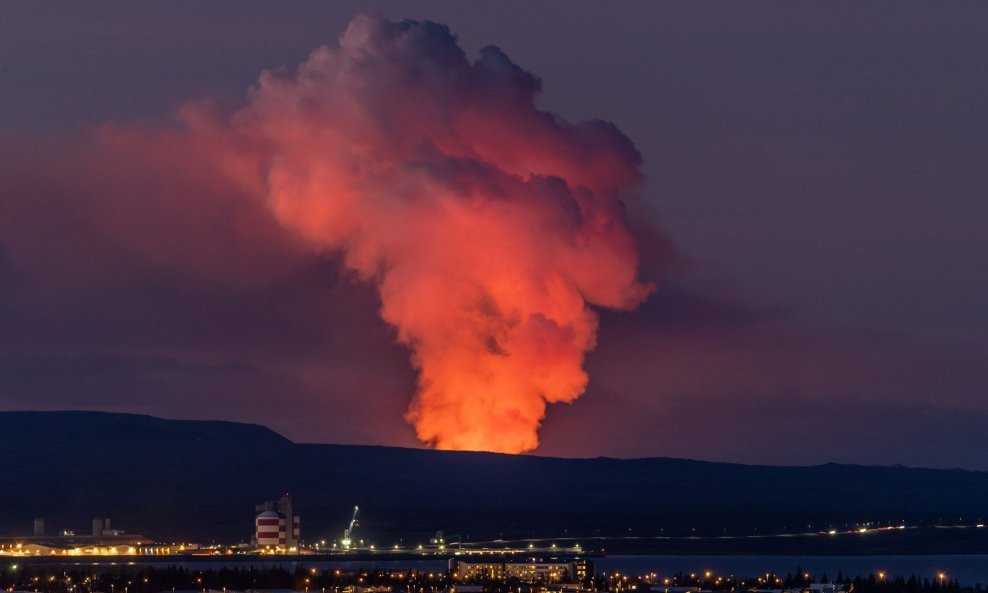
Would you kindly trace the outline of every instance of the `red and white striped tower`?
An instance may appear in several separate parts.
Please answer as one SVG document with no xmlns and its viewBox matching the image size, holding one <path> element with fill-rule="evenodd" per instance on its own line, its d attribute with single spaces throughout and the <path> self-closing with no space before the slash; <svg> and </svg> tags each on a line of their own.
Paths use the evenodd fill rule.
<svg viewBox="0 0 988 593">
<path fill-rule="evenodd" d="M 265 511 L 256 516 L 256 541 L 258 547 L 270 546 L 274 547 L 282 543 L 282 530 L 280 525 L 282 520 L 278 513 L 274 511 Z"/>
</svg>

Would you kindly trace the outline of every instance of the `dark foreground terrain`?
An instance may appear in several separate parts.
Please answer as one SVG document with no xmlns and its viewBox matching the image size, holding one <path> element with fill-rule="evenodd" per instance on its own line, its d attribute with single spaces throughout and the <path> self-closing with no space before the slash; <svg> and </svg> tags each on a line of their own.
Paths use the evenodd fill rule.
<svg viewBox="0 0 988 593">
<path fill-rule="evenodd" d="M 433 572 L 409 570 L 405 568 L 378 569 L 374 568 L 334 570 L 308 569 L 302 565 L 290 569 L 286 566 L 254 567 L 209 567 L 95 566 L 50 567 L 32 563 L 17 572 L 0 568 L 0 586 L 7 590 L 33 591 L 43 582 L 45 593 L 91 593 L 100 591 L 133 590 L 139 593 L 157 593 L 161 591 L 276 590 L 315 591 L 324 590 L 337 591 L 356 586 L 379 587 L 389 590 L 440 593 L 462 584 L 444 571 Z M 944 574 L 943 578 L 911 575 L 808 575 L 797 566 L 795 571 L 776 575 L 721 576 L 680 573 L 664 575 L 672 586 L 689 587 L 720 593 L 748 590 L 764 577 L 785 590 L 801 590 L 819 579 L 837 583 L 841 591 L 857 593 L 983 593 L 981 584 L 960 583 Z M 620 579 L 598 573 L 584 578 L 581 583 L 588 590 L 612 593 L 625 593 L 629 591 L 662 591 L 668 587 L 657 575 L 632 575 Z M 515 578 L 502 579 L 470 579 L 489 593 L 537 592 L 546 582 L 525 582 Z"/>
<path fill-rule="evenodd" d="M 294 496 L 304 536 L 311 540 L 338 538 L 355 503 L 361 505 L 360 535 L 382 546 L 424 544 L 438 529 L 468 545 L 500 539 L 545 538 L 566 546 L 578 540 L 587 550 L 614 552 L 698 553 L 850 553 L 983 552 L 988 549 L 988 529 L 973 527 L 988 515 L 988 472 L 835 465 L 804 467 L 747 466 L 674 459 L 567 459 L 358 446 L 295 444 L 265 427 L 233 423 L 165 420 L 139 415 L 79 412 L 9 412 L 0 416 L 0 535 L 30 534 L 33 517 L 45 517 L 49 533 L 67 527 L 86 534 L 94 516 L 111 516 L 114 527 L 164 540 L 246 541 L 252 533 L 255 503 L 289 492 Z M 868 522 L 871 528 L 905 523 L 911 528 L 848 534 Z"/>
</svg>

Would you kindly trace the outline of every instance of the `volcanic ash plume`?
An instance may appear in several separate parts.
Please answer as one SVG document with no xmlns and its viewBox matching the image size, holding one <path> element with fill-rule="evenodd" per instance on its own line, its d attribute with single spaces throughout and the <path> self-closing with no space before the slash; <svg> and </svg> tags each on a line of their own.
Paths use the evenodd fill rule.
<svg viewBox="0 0 988 593">
<path fill-rule="evenodd" d="M 264 196 L 282 223 L 315 246 L 343 253 L 346 266 L 379 288 L 383 316 L 411 351 L 419 387 L 407 415 L 421 440 L 437 448 L 521 452 L 535 448 L 547 403 L 572 402 L 584 391 L 588 378 L 582 366 L 585 353 L 594 348 L 597 318 L 592 308 L 633 309 L 651 290 L 637 279 L 638 262 L 634 242 L 623 221 L 622 197 L 640 182 L 639 156 L 631 142 L 610 124 L 597 121 L 575 125 L 534 107 L 541 81 L 514 64 L 496 47 L 486 47 L 472 64 L 445 26 L 427 22 L 394 22 L 360 16 L 348 26 L 337 47 L 320 47 L 294 72 L 265 72 L 251 92 L 249 103 L 224 126 L 234 136 L 221 144 L 259 157 Z"/>
</svg>

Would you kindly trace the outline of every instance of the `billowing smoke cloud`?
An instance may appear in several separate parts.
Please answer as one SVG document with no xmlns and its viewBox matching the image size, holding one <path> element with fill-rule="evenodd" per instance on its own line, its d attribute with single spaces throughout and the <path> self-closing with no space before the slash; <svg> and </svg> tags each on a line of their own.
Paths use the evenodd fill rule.
<svg viewBox="0 0 988 593">
<path fill-rule="evenodd" d="M 341 254 L 347 268 L 379 289 L 382 318 L 395 328 L 418 373 L 418 389 L 406 415 L 421 440 L 437 448 L 524 452 L 535 448 L 547 403 L 572 402 L 588 385 L 583 356 L 594 347 L 598 319 L 592 307 L 629 310 L 642 302 L 652 288 L 639 281 L 635 243 L 625 224 L 623 199 L 640 183 L 640 157 L 631 142 L 612 125 L 601 121 L 573 124 L 535 107 L 540 81 L 511 62 L 498 48 L 488 47 L 471 63 L 446 27 L 431 22 L 392 22 L 362 15 L 349 24 L 337 47 L 320 47 L 295 71 L 263 72 L 245 107 L 230 115 L 203 104 L 189 104 L 180 111 L 184 130 L 108 127 L 102 136 L 111 144 L 169 154 L 169 158 L 209 166 L 270 207 L 279 222 L 312 248 Z"/>
<path fill-rule="evenodd" d="M 317 247 L 342 251 L 346 266 L 379 288 L 382 318 L 395 327 L 418 372 L 418 389 L 407 415 L 421 440 L 438 448 L 525 452 L 538 446 L 538 430 L 548 403 L 575 401 L 587 386 L 583 357 L 595 344 L 597 318 L 591 306 L 631 310 L 647 296 L 651 288 L 639 281 L 635 244 L 625 225 L 622 198 L 640 182 L 639 157 L 631 142 L 611 124 L 597 121 L 575 125 L 535 107 L 540 81 L 511 62 L 497 47 L 486 47 L 471 64 L 446 26 L 427 22 L 393 22 L 361 15 L 348 26 L 337 47 L 320 47 L 294 72 L 265 72 L 251 92 L 248 105 L 225 120 L 197 106 L 185 110 L 191 132 L 209 138 L 234 172 L 246 153 L 257 159 L 258 185 L 280 222 Z"/>
<path fill-rule="evenodd" d="M 729 214 L 707 221 L 699 260 L 681 259 L 640 210 L 630 217 L 645 276 L 663 278 L 662 290 L 630 315 L 604 309 L 622 301 L 620 287 L 637 287 L 617 201 L 637 184 L 636 155 L 628 142 L 607 124 L 569 125 L 531 107 L 538 83 L 491 49 L 470 65 L 446 30 L 434 25 L 396 25 L 364 19 L 355 24 L 341 49 L 320 50 L 299 74 L 268 74 L 242 113 L 201 104 L 183 107 L 181 121 L 148 119 L 91 130 L 65 129 L 112 113 L 154 112 L 190 85 L 239 95 L 242 82 L 206 84 L 201 71 L 177 82 L 171 67 L 150 68 L 147 92 L 104 82 L 123 61 L 102 62 L 105 52 L 60 56 L 56 50 L 21 61 L 22 83 L 4 87 L 14 103 L 0 119 L 0 399 L 1 409 L 95 409 L 261 422 L 296 440 L 412 446 L 415 432 L 401 420 L 422 370 L 422 396 L 414 411 L 423 435 L 441 446 L 498 447 L 482 430 L 510 433 L 487 419 L 491 389 L 452 390 L 443 373 L 448 365 L 474 383 L 502 371 L 529 390 L 521 400 L 497 397 L 496 412 L 535 410 L 517 434 L 530 435 L 543 406 L 540 393 L 559 399 L 564 391 L 532 385 L 549 369 L 578 383 L 589 305 L 600 314 L 599 347 L 585 358 L 591 380 L 576 406 L 552 406 L 540 430 L 540 453 L 552 455 L 675 455 L 753 463 L 891 462 L 984 469 L 984 386 L 988 381 L 984 343 L 973 335 L 980 319 L 952 289 L 971 296 L 969 254 L 983 252 L 952 221 L 949 207 L 924 232 L 957 235 L 947 252 L 927 253 L 928 241 L 911 241 L 920 261 L 938 263 L 926 282 L 953 313 L 931 324 L 857 324 L 853 308 L 831 311 L 845 328 L 808 326 L 803 304 L 758 281 L 780 273 L 771 257 L 724 261 L 725 250 L 751 244 Z M 889 172 L 948 159 L 950 176 L 924 174 L 884 188 L 908 209 L 938 194 L 977 195 L 981 170 L 943 147 L 968 147 L 984 126 L 967 125 L 960 137 L 937 137 L 926 160 L 888 150 L 870 175 L 846 160 L 846 136 L 806 122 L 806 106 L 773 102 L 805 74 L 796 70 L 745 90 L 749 100 L 729 105 L 735 136 L 768 128 L 756 151 L 736 142 L 716 170 L 680 166 L 662 185 L 678 195 L 704 193 L 706 206 L 761 203 L 766 245 L 790 245 L 805 228 L 805 209 L 773 208 L 797 194 L 818 206 L 837 194 L 862 199 L 861 189 L 881 186 Z M 665 127 L 674 165 L 712 147 L 704 95 L 737 82 L 732 64 L 710 59 L 701 88 L 686 80 L 656 103 L 675 118 Z M 839 435 L 782 449 L 762 446 L 764 430 L 799 419 L 844 415 L 862 419 L 835 427 Z M 565 295 L 566 309 L 544 298 L 507 299 L 487 268 L 522 278 L 518 290 Z M 737 180 L 783 162 L 813 178 L 752 184 L 739 194 Z M 531 345 L 540 315 L 574 331 L 573 340 L 538 336 L 556 349 Z M 252 61 L 251 51 L 207 56 L 187 53 L 238 72 Z M 147 60 L 148 40 L 123 33 L 133 68 Z M 819 269 L 791 256 L 784 263 L 811 275 L 846 274 L 835 260 Z M 49 50 L 85 45 L 92 27 L 78 27 Z M 851 103 L 815 122 L 854 121 L 862 106 Z M 945 87 L 962 106 L 981 96 L 965 83 Z M 872 231 L 843 247 L 878 257 Z M 914 116 L 915 96 L 900 113 L 921 137 L 929 126 Z M 714 438 L 683 429 L 703 411 Z M 848 226 L 834 208 L 818 233 Z M 917 436 L 911 450 L 895 449 L 896 432 Z M 622 426 L 623 439 L 590 434 L 604 426 Z M 465 218 L 466 231 L 439 217 L 441 209 Z M 928 333 L 953 318 L 966 332 Z M 867 127 L 861 146 L 891 141 Z M 806 138 L 821 166 L 805 172 Z M 875 77 L 868 69 L 845 74 L 867 86 Z M 414 370 L 395 333 L 417 349 Z M 862 430 L 861 423 L 882 416 L 888 429 Z M 879 237 L 883 245 L 900 245 L 899 230 Z M 787 137 L 778 109 L 800 136 Z M 156 55 L 175 58 L 175 47 L 161 46 Z M 347 217 L 330 215 L 331 206 L 352 210 Z M 104 75 L 78 78 L 76 66 Z M 67 85 L 67 93 L 46 95 L 52 85 Z M 418 301 L 412 289 L 441 295 Z M 379 322 L 380 302 L 394 325 Z M 708 257 L 733 270 L 709 269 Z M 681 217 L 683 235 L 698 228 Z M 740 412 L 761 420 L 737 424 Z M 667 438 L 652 438 L 659 425 Z"/>
</svg>

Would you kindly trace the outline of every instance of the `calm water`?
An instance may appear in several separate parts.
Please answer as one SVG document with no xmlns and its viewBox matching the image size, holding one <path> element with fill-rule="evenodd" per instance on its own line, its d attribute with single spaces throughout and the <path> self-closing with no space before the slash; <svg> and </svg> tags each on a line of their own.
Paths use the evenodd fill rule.
<svg viewBox="0 0 988 593">
<path fill-rule="evenodd" d="M 907 577 L 914 574 L 921 578 L 935 580 L 941 571 L 965 585 L 988 584 L 988 555 L 860 556 L 648 556 L 629 556 L 595 558 L 597 572 L 638 574 L 657 573 L 660 577 L 671 576 L 677 572 L 690 573 L 712 572 L 717 575 L 745 577 L 755 576 L 769 572 L 782 575 L 793 573 L 799 568 L 818 579 L 825 573 L 831 580 L 841 571 L 846 577 L 863 576 L 884 572 L 890 576 L 900 575 Z M 263 567 L 277 565 L 291 569 L 299 565 L 318 569 L 377 568 L 396 569 L 415 568 L 428 571 L 445 571 L 448 561 L 440 559 L 423 560 L 310 561 L 292 562 L 236 562 L 237 566 L 251 566 Z M 227 561 L 200 561 L 181 565 L 210 568 L 235 565 Z"/>
</svg>

